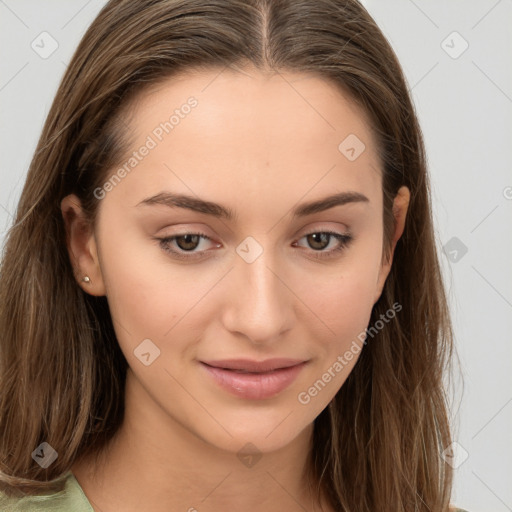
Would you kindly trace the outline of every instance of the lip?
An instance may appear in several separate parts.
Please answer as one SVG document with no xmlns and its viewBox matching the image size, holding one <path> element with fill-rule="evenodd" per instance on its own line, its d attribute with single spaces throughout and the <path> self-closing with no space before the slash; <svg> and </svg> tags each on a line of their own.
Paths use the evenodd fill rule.
<svg viewBox="0 0 512 512">
<path fill-rule="evenodd" d="M 297 365 L 306 361 L 300 359 L 282 358 L 275 358 L 262 361 L 256 361 L 248 359 L 231 359 L 211 361 L 200 361 L 209 366 L 218 368 L 236 370 L 243 370 L 255 373 L 266 372 L 278 369 L 285 368 Z"/>
<path fill-rule="evenodd" d="M 219 386 L 236 396 L 247 399 L 258 400 L 272 398 L 284 390 L 295 380 L 308 361 L 289 359 L 274 359 L 261 362 L 237 359 L 233 360 L 216 361 L 206 362 L 200 361 L 201 365 Z M 245 371 L 250 373 L 243 373 L 239 371 Z"/>
</svg>

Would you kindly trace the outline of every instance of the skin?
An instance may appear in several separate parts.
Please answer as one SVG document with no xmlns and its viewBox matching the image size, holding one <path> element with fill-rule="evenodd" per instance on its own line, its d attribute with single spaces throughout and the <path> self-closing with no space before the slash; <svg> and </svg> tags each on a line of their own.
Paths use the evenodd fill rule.
<svg viewBox="0 0 512 512">
<path fill-rule="evenodd" d="M 331 84 L 316 76 L 294 73 L 263 74 L 255 69 L 190 71 L 146 91 L 134 103 L 126 120 L 134 134 L 132 150 L 138 150 L 155 128 L 192 95 L 199 104 L 101 200 L 96 229 L 86 224 L 77 196 L 71 195 L 62 200 L 61 208 L 68 231 L 70 256 L 77 271 L 79 285 L 89 294 L 107 297 L 120 346 L 128 362 L 125 421 L 98 465 L 86 458 L 73 465 L 73 472 L 96 511 L 205 511 L 232 510 L 259 511 L 332 510 L 324 499 L 318 505 L 303 479 L 307 455 L 312 445 L 313 422 L 340 389 L 358 359 L 358 354 L 307 404 L 299 403 L 298 394 L 309 389 L 368 326 L 372 307 L 381 294 L 393 260 L 381 265 L 383 229 L 381 175 L 372 136 L 362 111 Z M 248 400 L 231 395 L 215 384 L 200 366 L 199 360 L 235 358 L 261 359 L 291 357 L 309 361 L 293 383 L 278 395 L 266 400 Z M 189 194 L 230 207 L 238 216 L 233 222 L 184 209 L 164 206 L 136 206 L 141 200 L 163 191 Z M 292 218 L 291 211 L 298 203 L 309 202 L 342 191 L 361 192 L 369 202 L 350 203 L 302 218 Z M 211 237 L 192 243 L 179 238 L 168 245 L 185 254 L 188 247 L 204 256 L 188 262 L 174 258 L 153 239 L 200 231 Z M 329 259 L 314 258 L 341 245 L 334 237 L 319 242 L 306 235 L 327 230 L 353 234 L 353 242 Z M 403 231 L 409 200 L 409 190 L 403 186 L 394 202 L 395 226 L 393 250 Z M 146 367 L 133 353 L 137 346 L 147 337 L 160 349 L 160 356 Z M 356 134 L 367 148 L 352 162 L 337 147 L 350 134 Z M 250 235 L 264 250 L 254 262 L 248 264 L 235 250 Z M 243 464 L 236 454 L 250 441 L 262 456 L 251 468 Z M 80 281 L 82 275 L 89 275 L 91 283 Z"/>
</svg>

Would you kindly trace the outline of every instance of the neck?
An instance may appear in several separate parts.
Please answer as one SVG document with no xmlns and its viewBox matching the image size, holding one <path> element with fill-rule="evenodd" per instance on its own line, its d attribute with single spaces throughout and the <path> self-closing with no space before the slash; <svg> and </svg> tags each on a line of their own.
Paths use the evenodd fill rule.
<svg viewBox="0 0 512 512">
<path fill-rule="evenodd" d="M 283 510 L 317 512 L 331 510 L 324 499 L 318 504 L 308 475 L 309 454 L 312 446 L 313 423 L 287 445 L 276 451 L 262 454 L 245 455 L 226 451 L 210 444 L 195 435 L 170 416 L 151 400 L 132 374 L 128 371 L 126 385 L 125 417 L 122 426 L 98 458 L 84 457 L 73 465 L 72 471 L 95 511 L 112 512 L 120 511 L 127 512 L 144 509 L 159 512 L 236 510 L 277 512 Z"/>
</svg>

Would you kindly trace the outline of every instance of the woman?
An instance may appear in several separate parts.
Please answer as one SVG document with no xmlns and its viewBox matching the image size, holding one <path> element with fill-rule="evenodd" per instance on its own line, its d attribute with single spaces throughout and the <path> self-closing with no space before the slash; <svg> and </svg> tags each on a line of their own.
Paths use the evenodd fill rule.
<svg viewBox="0 0 512 512">
<path fill-rule="evenodd" d="M 449 511 L 453 471 L 442 455 L 452 442 L 441 375 L 452 354 L 452 331 L 436 251 L 423 142 L 414 109 L 396 56 L 371 17 L 357 1 L 117 0 L 108 2 L 85 34 L 67 70 L 42 133 L 7 241 L 1 274 L 0 473 L 2 510 L 133 511 L 295 510 L 322 511 Z"/>
</svg>

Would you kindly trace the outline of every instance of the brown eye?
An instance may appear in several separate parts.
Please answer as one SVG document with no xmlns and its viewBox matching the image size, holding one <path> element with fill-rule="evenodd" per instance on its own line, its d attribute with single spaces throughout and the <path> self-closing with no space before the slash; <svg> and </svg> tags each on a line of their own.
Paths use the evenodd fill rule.
<svg viewBox="0 0 512 512">
<path fill-rule="evenodd" d="M 185 233 L 163 238 L 156 238 L 159 242 L 162 249 L 170 254 L 174 257 L 180 259 L 190 259 L 202 257 L 207 250 L 196 250 L 201 244 L 201 239 L 211 241 L 210 237 L 203 233 Z M 216 247 L 220 247 L 219 243 Z"/>
<path fill-rule="evenodd" d="M 328 258 L 334 256 L 339 252 L 349 246 L 353 239 L 352 235 L 340 233 L 332 231 L 314 231 L 303 236 L 307 241 L 308 247 L 312 249 L 313 255 L 316 258 Z M 330 242 L 333 238 L 338 241 L 338 246 L 333 248 L 330 250 L 324 250 L 328 247 Z"/>
<path fill-rule="evenodd" d="M 175 242 L 179 248 L 185 251 L 190 251 L 196 248 L 198 244 L 200 239 L 200 235 L 194 234 L 186 234 L 178 236 L 174 237 Z"/>
<path fill-rule="evenodd" d="M 314 233 L 307 235 L 308 242 L 313 249 L 318 250 L 323 250 L 328 244 L 330 240 L 331 236 L 330 234 L 322 232 L 323 233 Z"/>
</svg>

